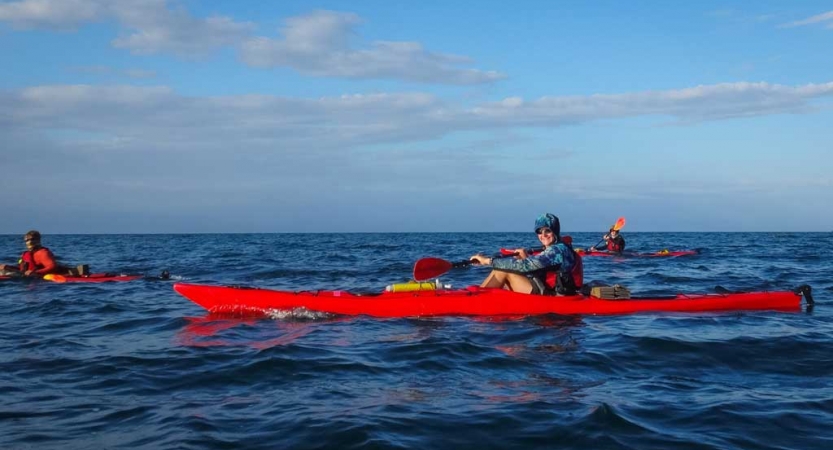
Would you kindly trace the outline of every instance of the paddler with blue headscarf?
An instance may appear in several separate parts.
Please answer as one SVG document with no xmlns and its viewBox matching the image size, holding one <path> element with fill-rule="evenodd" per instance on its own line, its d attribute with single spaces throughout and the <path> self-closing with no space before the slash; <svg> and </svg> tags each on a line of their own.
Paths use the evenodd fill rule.
<svg viewBox="0 0 833 450">
<path fill-rule="evenodd" d="M 479 265 L 491 266 L 493 270 L 482 283 L 480 287 L 493 288 L 503 288 L 522 293 L 544 295 L 574 295 L 580 289 L 582 280 L 582 267 L 580 259 L 569 243 L 563 242 L 560 232 L 560 222 L 557 216 L 547 212 L 536 219 L 534 230 L 544 249 L 539 253 L 531 254 L 524 248 L 515 249 L 515 258 L 492 258 L 481 254 L 473 255 L 470 259 Z"/>
</svg>

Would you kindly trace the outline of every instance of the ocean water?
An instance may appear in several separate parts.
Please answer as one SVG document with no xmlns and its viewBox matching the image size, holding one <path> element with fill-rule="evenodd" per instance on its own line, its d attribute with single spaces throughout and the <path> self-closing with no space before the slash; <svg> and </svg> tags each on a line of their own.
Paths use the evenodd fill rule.
<svg viewBox="0 0 833 450">
<path fill-rule="evenodd" d="M 624 284 L 635 294 L 714 292 L 716 285 L 732 290 L 786 290 L 805 283 L 813 287 L 817 305 L 798 313 L 760 312 L 565 317 L 552 315 L 509 320 L 465 317 L 382 319 L 355 317 L 214 318 L 172 290 L 173 281 L 256 286 L 290 290 L 333 289 L 380 291 L 385 285 L 408 280 L 415 260 L 429 255 L 459 261 L 477 252 L 493 253 L 502 247 L 530 247 L 538 242 L 532 233 L 411 233 L 397 234 L 60 235 L 46 235 L 43 242 L 68 264 L 88 263 L 94 271 L 147 274 L 148 278 L 126 283 L 82 284 L 0 281 L 0 449 L 14 449 L 469 448 L 660 449 L 833 449 L 833 233 L 623 233 L 630 250 L 700 249 L 700 255 L 675 258 L 585 258 L 585 279 Z M 449 271 L 441 280 L 456 287 L 479 283 L 488 272 L 481 267 Z M 21 236 L 0 236 L 0 260 L 13 263 L 23 249 Z M 595 244 L 600 234 L 574 233 L 577 248 Z M 171 281 L 155 278 L 163 270 L 171 271 Z"/>
</svg>

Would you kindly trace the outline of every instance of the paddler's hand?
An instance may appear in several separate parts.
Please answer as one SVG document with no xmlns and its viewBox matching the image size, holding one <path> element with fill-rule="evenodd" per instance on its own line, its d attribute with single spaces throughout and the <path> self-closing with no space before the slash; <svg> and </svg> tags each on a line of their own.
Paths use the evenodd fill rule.
<svg viewBox="0 0 833 450">
<path fill-rule="evenodd" d="M 0 264 L 0 271 L 6 271 L 6 265 L 4 264 Z"/>
<path fill-rule="evenodd" d="M 33 275 L 35 271 L 33 270 L 28 270 L 24 272 L 24 276 L 26 276 L 28 277 Z"/>
<path fill-rule="evenodd" d="M 586 252 L 592 252 L 596 251 L 595 247 L 591 247 L 587 249 Z"/>
<path fill-rule="evenodd" d="M 484 256 L 485 255 L 480 254 L 476 254 L 471 257 L 470 260 L 478 265 L 491 265 L 492 261 L 492 258 Z"/>
<path fill-rule="evenodd" d="M 528 257 L 529 255 L 526 249 L 524 248 L 519 248 L 514 250 L 514 254 L 517 259 L 524 259 Z"/>
</svg>

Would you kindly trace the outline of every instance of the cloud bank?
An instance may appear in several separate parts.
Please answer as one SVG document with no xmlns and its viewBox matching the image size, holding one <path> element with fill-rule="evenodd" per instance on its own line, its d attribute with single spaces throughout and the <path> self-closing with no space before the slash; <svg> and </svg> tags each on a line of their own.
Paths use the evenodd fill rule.
<svg viewBox="0 0 833 450">
<path fill-rule="evenodd" d="M 281 39 L 254 36 L 257 26 L 250 22 L 239 22 L 223 15 L 197 19 L 182 8 L 175 8 L 170 0 L 23 0 L 0 4 L 0 22 L 8 22 L 14 27 L 24 29 L 71 30 L 88 23 L 116 20 L 120 28 L 120 36 L 111 41 L 113 46 L 137 54 L 167 53 L 187 58 L 203 57 L 218 49 L 226 47 L 238 50 L 242 61 L 252 67 L 265 68 L 288 67 L 310 76 L 368 79 L 394 79 L 414 82 L 459 85 L 488 83 L 507 78 L 503 73 L 465 68 L 473 62 L 467 57 L 427 51 L 417 42 L 374 41 L 353 46 L 352 38 L 358 34 L 356 29 L 362 20 L 355 14 L 330 11 L 318 11 L 286 19 Z"/>
<path fill-rule="evenodd" d="M 505 75 L 492 71 L 459 68 L 458 66 L 471 63 L 469 58 L 453 55 L 428 52 L 419 43 L 378 41 L 370 43 L 370 48 L 354 49 L 349 46 L 350 36 L 355 34 L 355 26 L 361 22 L 357 15 L 327 11 L 317 11 L 307 15 L 288 19 L 283 30 L 283 39 L 256 38 L 245 41 L 240 50 L 244 61 L 253 67 L 270 67 L 289 66 L 312 76 L 332 76 L 350 78 L 391 78 L 430 83 L 459 84 L 463 85 L 485 83 L 504 79 Z"/>
<path fill-rule="evenodd" d="M 115 141 L 125 143 L 142 141 L 144 148 L 191 149 L 223 147 L 284 149 L 293 148 L 341 149 L 357 145 L 401 143 L 437 139 L 456 132 L 517 127 L 555 127 L 607 119 L 658 117 L 685 123 L 775 114 L 811 112 L 815 107 L 814 101 L 833 95 L 833 82 L 795 86 L 743 82 L 720 84 L 673 90 L 604 95 L 545 97 L 529 101 L 515 97 L 468 107 L 449 103 L 435 96 L 422 93 L 364 94 L 312 99 L 257 95 L 202 97 L 184 96 L 167 87 L 65 85 L 41 86 L 0 92 L 0 135 L 23 130 L 36 130 L 47 135 L 55 130 L 72 131 L 77 136 L 87 136 L 86 145 L 96 142 L 96 135 L 110 147 Z"/>
</svg>

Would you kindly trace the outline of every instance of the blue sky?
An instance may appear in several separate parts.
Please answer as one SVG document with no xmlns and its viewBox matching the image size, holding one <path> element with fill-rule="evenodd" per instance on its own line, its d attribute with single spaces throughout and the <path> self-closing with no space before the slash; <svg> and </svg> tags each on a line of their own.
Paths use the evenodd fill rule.
<svg viewBox="0 0 833 450">
<path fill-rule="evenodd" d="M 831 151 L 833 108 L 833 6 L 825 1 L 577 2 L 458 2 L 186 0 L 0 0 L 0 189 L 0 233 L 19 234 L 33 228 L 49 233 L 528 231 L 540 212 L 559 214 L 564 231 L 603 231 L 621 215 L 628 219 L 626 231 L 833 231 L 833 159 Z"/>
</svg>

